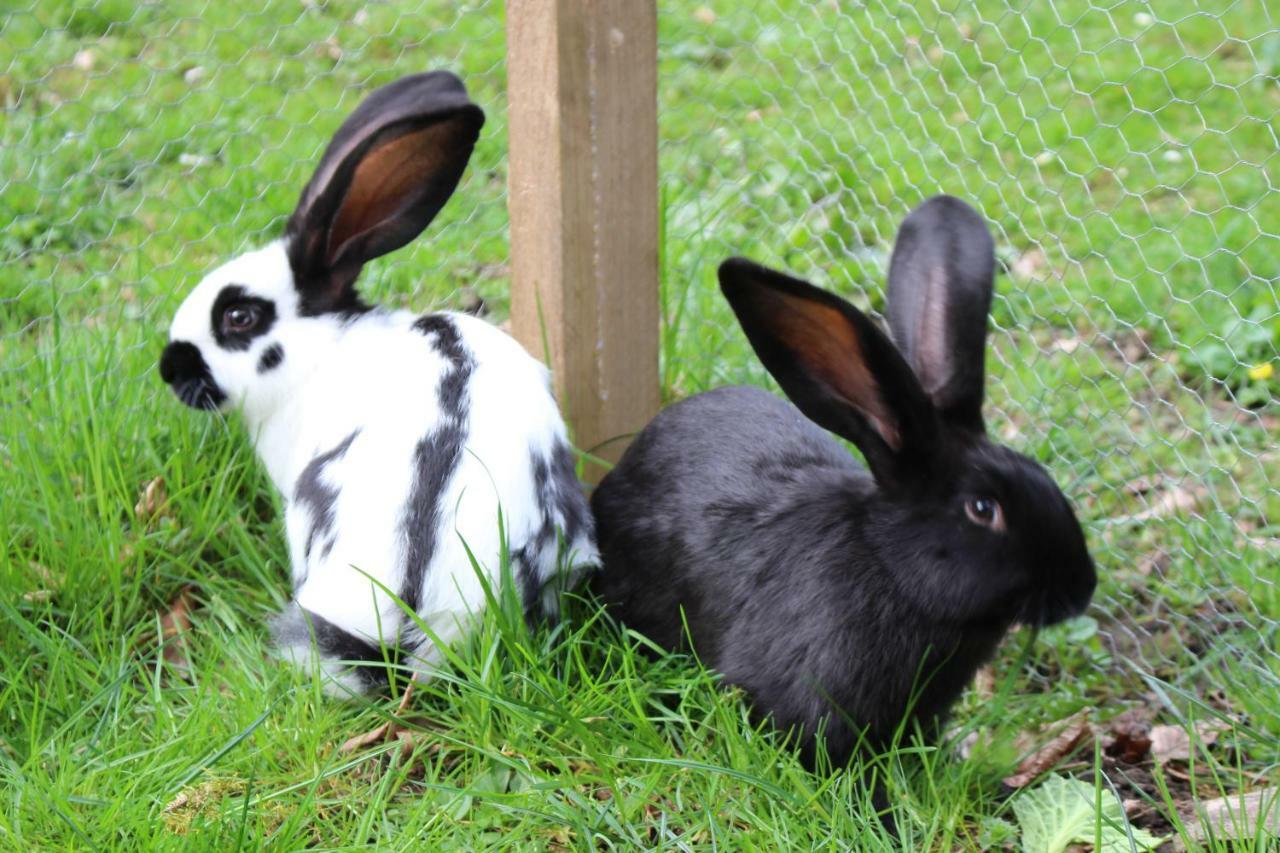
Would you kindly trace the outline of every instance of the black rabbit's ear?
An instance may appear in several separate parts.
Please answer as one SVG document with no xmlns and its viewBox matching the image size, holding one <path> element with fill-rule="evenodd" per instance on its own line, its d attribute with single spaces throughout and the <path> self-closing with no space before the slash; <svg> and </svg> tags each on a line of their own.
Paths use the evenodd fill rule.
<svg viewBox="0 0 1280 853">
<path fill-rule="evenodd" d="M 353 285 L 363 263 L 407 244 L 431 222 L 459 182 L 485 118 L 481 109 L 469 101 L 461 80 L 446 72 L 434 72 L 404 77 L 371 93 L 337 130 L 287 225 L 287 250 L 306 313 L 322 313 L 355 302 Z"/>
<path fill-rule="evenodd" d="M 937 196 L 926 201 L 908 215 L 899 229 L 890 265 L 886 308 L 894 338 L 943 419 L 962 428 L 983 431 L 981 409 L 984 393 L 984 353 L 994 274 L 994 245 L 987 226 L 975 210 L 955 197 Z"/>
<path fill-rule="evenodd" d="M 935 415 L 916 378 L 891 341 L 868 318 L 843 299 L 807 283 L 737 257 L 724 262 L 718 271 L 721 287 L 758 356 L 789 397 L 809 419 L 857 444 L 878 482 L 886 486 L 900 481 L 903 464 L 911 466 L 927 454 L 935 429 Z"/>
</svg>

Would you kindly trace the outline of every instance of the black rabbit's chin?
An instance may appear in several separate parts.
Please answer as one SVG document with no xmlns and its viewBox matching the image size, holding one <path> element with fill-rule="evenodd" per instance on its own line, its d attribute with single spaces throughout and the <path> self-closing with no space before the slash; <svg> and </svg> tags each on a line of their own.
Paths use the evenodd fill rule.
<svg viewBox="0 0 1280 853">
<path fill-rule="evenodd" d="M 1094 575 L 1090 574 L 1081 576 L 1077 582 L 1068 587 L 1056 587 L 1038 591 L 1026 600 L 1017 617 L 1017 621 L 1024 624 L 1040 627 L 1050 626 L 1083 614 L 1091 599 L 1096 582 Z"/>
</svg>

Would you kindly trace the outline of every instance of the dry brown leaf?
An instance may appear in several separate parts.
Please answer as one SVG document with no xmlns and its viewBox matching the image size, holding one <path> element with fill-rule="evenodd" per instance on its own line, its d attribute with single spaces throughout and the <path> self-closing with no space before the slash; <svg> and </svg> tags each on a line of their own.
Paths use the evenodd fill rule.
<svg viewBox="0 0 1280 853">
<path fill-rule="evenodd" d="M 974 676 L 973 689 L 976 695 L 981 699 L 985 701 L 990 699 L 995 695 L 996 689 L 996 676 L 993 668 L 989 664 L 981 667 Z"/>
<path fill-rule="evenodd" d="M 345 754 L 353 752 L 368 746 L 386 741 L 390 737 L 395 737 L 399 729 L 399 724 L 389 721 L 371 730 L 348 739 L 339 748 L 340 753 Z"/>
<path fill-rule="evenodd" d="M 1141 521 L 1164 518 L 1171 516 L 1195 511 L 1205 493 L 1203 488 L 1195 488 L 1179 484 L 1175 484 L 1158 494 L 1146 509 L 1126 517 L 1128 521 Z"/>
<path fill-rule="evenodd" d="M 156 476 L 144 488 L 135 507 L 135 514 L 140 521 L 145 524 L 154 519 L 162 518 L 168 514 L 168 497 L 163 476 Z"/>
<path fill-rule="evenodd" d="M 1164 764 L 1170 761 L 1185 761 L 1191 759 L 1193 746 L 1190 734 L 1184 726 L 1159 725 L 1152 728 L 1150 734 L 1151 745 L 1150 750 L 1153 759 L 1159 764 Z M 1202 746 L 1209 747 L 1215 743 L 1220 733 L 1229 727 L 1219 720 L 1202 720 L 1195 724 L 1196 738 Z"/>
<path fill-rule="evenodd" d="M 166 662 L 183 671 L 189 668 L 189 662 L 185 654 L 185 640 L 183 636 L 191 627 L 191 612 L 194 607 L 195 586 L 186 586 L 170 602 L 168 609 L 161 617 L 161 633 L 162 653 Z"/>
<path fill-rule="evenodd" d="M 1014 788 L 1020 788 L 1028 785 L 1040 776 L 1052 769 L 1075 750 L 1091 733 L 1088 709 L 1083 709 L 1064 721 L 1060 733 L 1039 749 L 1026 757 L 1019 765 L 1017 772 L 1003 780 L 1005 785 Z"/>
<path fill-rule="evenodd" d="M 1011 267 L 1011 271 L 1015 277 L 1023 279 L 1042 279 L 1041 272 L 1047 265 L 1047 260 L 1041 247 L 1035 246 L 1021 254 Z"/>
<path fill-rule="evenodd" d="M 406 755 L 411 751 L 414 744 L 413 735 L 401 721 L 404 717 L 413 696 L 417 675 L 406 687 L 397 706 L 395 717 L 369 731 L 350 738 L 340 746 L 339 752 L 343 754 L 349 753 L 374 744 L 395 739 L 400 741 L 402 755 Z"/>
<path fill-rule="evenodd" d="M 1129 764 L 1138 764 L 1146 758 L 1151 748 L 1149 712 L 1146 708 L 1138 707 L 1124 712 L 1112 719 L 1108 724 L 1108 737 L 1104 745 L 1105 753 L 1121 762 Z"/>
<path fill-rule="evenodd" d="M 1262 839 L 1267 849 L 1274 849 L 1264 842 L 1268 839 L 1274 844 L 1280 834 L 1280 789 L 1268 788 L 1251 792 L 1201 802 L 1197 808 L 1199 817 L 1187 827 L 1188 839 L 1195 842 L 1209 841 L 1210 836 L 1218 840 L 1235 839 L 1243 840 Z"/>
</svg>

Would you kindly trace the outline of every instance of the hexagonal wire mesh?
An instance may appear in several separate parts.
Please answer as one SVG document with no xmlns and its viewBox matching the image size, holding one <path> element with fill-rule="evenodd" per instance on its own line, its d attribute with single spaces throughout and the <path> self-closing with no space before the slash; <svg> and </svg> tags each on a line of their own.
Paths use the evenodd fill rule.
<svg viewBox="0 0 1280 853">
<path fill-rule="evenodd" d="M 711 292 L 708 268 L 727 254 L 743 253 L 817 280 L 877 309 L 895 227 L 913 206 L 938 191 L 966 197 L 991 221 L 1001 263 L 989 350 L 988 415 L 993 434 L 1045 461 L 1087 518 L 1104 581 L 1097 608 L 1104 651 L 1093 660 L 1133 675 L 1136 668 L 1176 679 L 1192 669 L 1214 670 L 1216 655 L 1238 656 L 1274 673 L 1280 574 L 1280 463 L 1272 372 L 1280 343 L 1280 150 L 1280 33 L 1274 13 L 1264 3 L 930 2 L 866 4 L 833 2 L 664 6 L 661 81 L 666 266 L 668 335 L 666 377 L 677 393 L 762 375 L 723 308 L 672 283 L 695 269 L 700 290 Z M 1226 679 L 1220 669 L 1199 687 Z"/>
<path fill-rule="evenodd" d="M 990 419 L 997 435 L 1045 460 L 1083 508 L 1108 579 L 1100 608 L 1111 650 L 1147 669 L 1223 643 L 1272 670 L 1280 597 L 1275 585 L 1280 501 L 1271 370 L 1280 336 L 1280 195 L 1276 189 L 1280 29 L 1266 2 L 1196 3 L 902 3 L 891 7 L 831 2 L 661 4 L 659 74 L 664 252 L 664 379 L 673 398 L 728 381 L 764 378 L 715 293 L 710 270 L 736 252 L 782 266 L 876 306 L 895 227 L 914 203 L 940 190 L 969 198 L 992 223 L 1002 261 L 991 344 Z M 329 132 L 370 86 L 428 66 L 459 69 L 490 121 L 468 177 L 427 237 L 372 269 L 363 287 L 378 301 L 447 304 L 481 296 L 501 315 L 507 289 L 503 21 L 498 2 L 186 2 L 162 4 L 34 2 L 6 16 L 0 53 L 0 95 L 4 102 L 0 226 L 6 274 L 0 285 L 0 376 L 19 381 L 47 335 L 90 335 L 95 345 L 137 351 L 119 380 L 143 381 L 170 311 L 213 262 L 277 233 Z"/>
</svg>

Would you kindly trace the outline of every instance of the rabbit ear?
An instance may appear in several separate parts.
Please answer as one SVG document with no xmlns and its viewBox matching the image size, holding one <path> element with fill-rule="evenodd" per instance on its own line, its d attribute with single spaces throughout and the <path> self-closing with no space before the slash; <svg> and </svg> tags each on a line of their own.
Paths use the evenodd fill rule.
<svg viewBox="0 0 1280 853">
<path fill-rule="evenodd" d="M 962 428 L 983 432 L 984 363 L 985 343 L 994 272 L 994 245 L 987 226 L 975 210 L 960 200 L 949 196 L 936 196 L 919 205 L 900 226 L 890 265 L 887 295 L 887 311 L 894 338 L 943 419 Z"/>
<path fill-rule="evenodd" d="M 434 72 L 404 77 L 371 93 L 337 130 L 287 225 L 287 245 L 291 264 L 306 313 L 322 313 L 355 301 L 353 284 L 363 263 L 401 247 L 418 235 L 433 219 L 454 190 L 464 170 L 485 118 L 481 109 L 470 102 L 460 80 L 448 72 Z"/>
<path fill-rule="evenodd" d="M 740 258 L 726 260 L 718 270 L 721 287 L 758 356 L 789 397 L 809 419 L 857 444 L 882 487 L 901 481 L 903 466 L 912 467 L 928 455 L 936 428 L 934 411 L 915 377 L 891 341 L 868 318 L 843 299 L 807 283 Z"/>
</svg>

